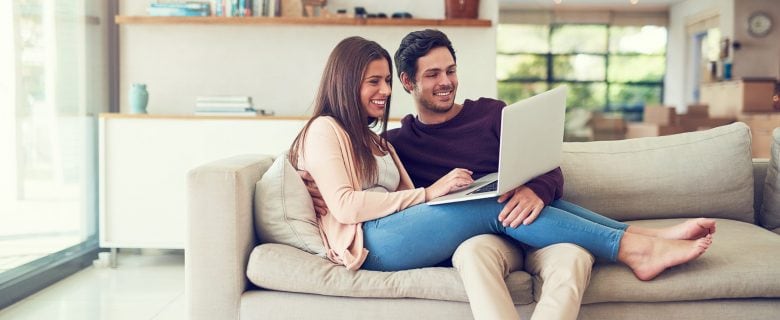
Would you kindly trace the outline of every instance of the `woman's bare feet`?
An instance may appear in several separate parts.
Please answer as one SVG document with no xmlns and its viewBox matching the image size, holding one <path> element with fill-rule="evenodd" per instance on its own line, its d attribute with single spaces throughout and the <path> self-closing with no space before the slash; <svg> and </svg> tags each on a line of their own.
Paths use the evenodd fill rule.
<svg viewBox="0 0 780 320">
<path fill-rule="evenodd" d="M 666 239 L 677 240 L 695 240 L 706 236 L 706 235 L 715 233 L 716 227 L 716 221 L 708 218 L 698 218 L 694 219 L 691 219 L 676 225 L 660 229 L 647 228 L 636 226 L 629 226 L 626 230 L 627 232 Z"/>
<path fill-rule="evenodd" d="M 682 223 L 666 228 L 660 229 L 657 235 L 657 237 L 668 239 L 687 240 L 695 240 L 715 233 L 716 225 L 716 221 L 708 218 L 698 218 L 694 219 L 690 219 Z"/>
<path fill-rule="evenodd" d="M 631 268 L 637 278 L 644 281 L 651 280 L 668 268 L 688 262 L 697 258 L 707 250 L 712 243 L 712 235 L 708 234 L 696 240 L 675 240 L 656 238 L 638 234 L 624 233 L 624 237 L 621 241 L 618 259 Z"/>
</svg>

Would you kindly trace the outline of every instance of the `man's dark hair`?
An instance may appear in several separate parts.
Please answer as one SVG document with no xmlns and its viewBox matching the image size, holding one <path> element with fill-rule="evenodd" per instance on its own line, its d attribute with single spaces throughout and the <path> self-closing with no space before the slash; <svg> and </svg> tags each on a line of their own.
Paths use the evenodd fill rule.
<svg viewBox="0 0 780 320">
<path fill-rule="evenodd" d="M 417 71 L 417 62 L 419 58 L 427 54 L 431 49 L 439 47 L 446 47 L 452 55 L 454 61 L 456 61 L 456 55 L 451 43 L 447 36 L 439 30 L 427 29 L 425 30 L 412 32 L 403 38 L 399 47 L 394 57 L 399 79 L 400 80 L 402 73 L 406 73 L 413 84 L 416 80 L 415 78 Z"/>
</svg>

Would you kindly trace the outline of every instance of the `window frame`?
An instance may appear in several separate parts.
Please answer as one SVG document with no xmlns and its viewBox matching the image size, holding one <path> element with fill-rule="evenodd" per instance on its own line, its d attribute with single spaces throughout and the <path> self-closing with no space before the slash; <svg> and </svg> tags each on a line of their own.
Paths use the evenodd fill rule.
<svg viewBox="0 0 780 320">
<path fill-rule="evenodd" d="M 666 68 L 666 51 L 654 54 L 635 52 L 610 52 L 609 44 L 611 43 L 611 29 L 618 26 L 614 26 L 608 23 L 553 23 L 545 24 L 501 23 L 505 25 L 543 25 L 549 27 L 547 35 L 548 53 L 521 51 L 509 52 L 497 51 L 497 56 L 504 56 L 523 55 L 541 57 L 546 63 L 546 77 L 510 77 L 506 79 L 496 79 L 500 83 L 534 83 L 545 82 L 548 89 L 561 84 L 606 84 L 604 95 L 604 104 L 600 109 L 606 112 L 620 112 L 628 109 L 629 105 L 614 105 L 610 98 L 610 92 L 613 85 L 659 88 L 659 101 L 663 101 L 665 92 L 664 87 Z M 554 53 L 552 39 L 556 29 L 573 25 L 604 26 L 606 30 L 606 47 L 604 52 L 581 52 L 577 51 L 562 53 Z M 611 57 L 662 57 L 664 61 L 664 76 L 658 81 L 629 81 L 611 80 L 609 74 Z M 554 62 L 556 57 L 578 55 L 578 54 L 600 56 L 605 60 L 603 80 L 574 80 L 556 79 L 554 75 Z M 661 26 L 667 29 L 666 40 L 668 44 L 668 26 Z"/>
</svg>

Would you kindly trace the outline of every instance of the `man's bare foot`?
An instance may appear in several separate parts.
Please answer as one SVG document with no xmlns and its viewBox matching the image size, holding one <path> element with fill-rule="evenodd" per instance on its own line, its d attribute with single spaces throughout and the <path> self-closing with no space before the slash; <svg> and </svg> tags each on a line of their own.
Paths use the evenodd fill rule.
<svg viewBox="0 0 780 320">
<path fill-rule="evenodd" d="M 690 219 L 682 223 L 669 227 L 658 230 L 657 237 L 666 239 L 687 240 L 695 240 L 704 237 L 709 234 L 714 234 L 716 227 L 716 221 L 708 218 L 697 218 L 695 219 Z"/>
<path fill-rule="evenodd" d="M 648 237 L 648 236 L 625 233 L 624 237 L 621 241 L 621 247 L 617 258 L 631 268 L 637 278 L 644 281 L 651 280 L 668 268 L 678 265 L 686 263 L 697 258 L 707 250 L 712 243 L 712 235 L 710 234 L 695 240 L 673 240 Z"/>
</svg>

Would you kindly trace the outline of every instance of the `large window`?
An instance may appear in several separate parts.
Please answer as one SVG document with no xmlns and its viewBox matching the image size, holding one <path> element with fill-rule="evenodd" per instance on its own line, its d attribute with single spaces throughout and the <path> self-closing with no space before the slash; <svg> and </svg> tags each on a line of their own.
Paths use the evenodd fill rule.
<svg viewBox="0 0 780 320">
<path fill-rule="evenodd" d="M 11 0 L 0 3 L 0 81 L 0 192 L 0 308 L 90 263 L 97 250 L 97 159 L 96 115 L 108 108 L 107 35 L 108 12 L 106 0 Z"/>
<path fill-rule="evenodd" d="M 568 108 L 579 108 L 594 111 L 622 112 L 629 118 L 639 116 L 644 105 L 661 103 L 663 94 L 663 82 L 665 71 L 665 55 L 667 39 L 666 28 L 657 26 L 612 26 L 605 24 L 560 24 L 542 25 L 520 24 L 500 24 L 498 28 L 497 51 L 497 71 L 499 98 L 505 101 L 515 101 L 541 92 L 561 84 L 566 84 L 570 87 Z"/>
</svg>

